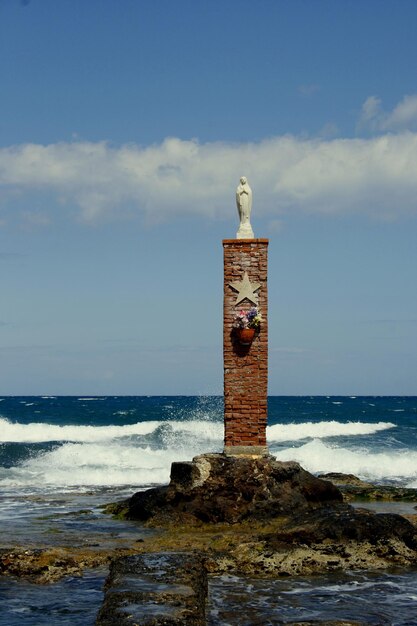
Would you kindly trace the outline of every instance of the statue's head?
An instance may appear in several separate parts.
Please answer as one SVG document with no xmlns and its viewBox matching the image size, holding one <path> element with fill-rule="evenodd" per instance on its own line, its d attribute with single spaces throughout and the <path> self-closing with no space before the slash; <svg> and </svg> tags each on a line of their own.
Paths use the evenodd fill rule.
<svg viewBox="0 0 417 626">
<path fill-rule="evenodd" d="M 242 176 L 240 179 L 240 183 L 243 185 L 247 183 L 247 180 L 245 176 Z"/>
</svg>

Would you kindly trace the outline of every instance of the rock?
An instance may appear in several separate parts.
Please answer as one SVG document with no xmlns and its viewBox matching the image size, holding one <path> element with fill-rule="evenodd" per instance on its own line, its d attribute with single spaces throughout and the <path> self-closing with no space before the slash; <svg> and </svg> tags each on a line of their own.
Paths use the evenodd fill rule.
<svg viewBox="0 0 417 626">
<path fill-rule="evenodd" d="M 417 489 L 388 485 L 377 485 L 363 481 L 357 477 L 351 474 L 335 473 L 322 474 L 320 477 L 330 481 L 340 489 L 346 501 L 381 501 L 404 502 L 417 502 Z"/>
<path fill-rule="evenodd" d="M 137 493 L 127 502 L 127 518 L 148 521 L 156 525 L 170 522 L 191 523 L 200 522 L 217 523 L 221 522 L 236 523 L 249 519 L 266 520 L 298 511 L 314 508 L 330 502 L 341 502 L 343 498 L 339 490 L 331 483 L 315 477 L 295 462 L 279 462 L 273 457 L 233 457 L 222 454 L 206 454 L 194 458 L 192 462 L 172 463 L 171 480 L 169 486 L 159 487 Z"/>
<path fill-rule="evenodd" d="M 154 553 L 120 558 L 112 563 L 105 587 L 105 597 L 96 621 L 96 626 L 186 626 L 202 626 L 206 624 L 205 615 L 206 600 L 209 595 L 209 587 L 203 559 L 197 553 Z M 319 623 L 328 626 L 366 626 L 365 622 L 353 620 L 315 620 L 286 622 L 295 626 L 312 626 Z"/>
<path fill-rule="evenodd" d="M 417 550 L 417 537 L 416 530 L 410 522 L 401 516 L 393 514 L 375 514 L 364 509 L 355 509 L 348 505 L 326 506 L 314 511 L 308 511 L 297 516 L 296 524 L 293 520 L 289 521 L 282 531 L 271 536 L 264 536 L 265 540 L 271 545 L 276 541 L 300 545 L 308 545 L 332 541 L 340 543 L 353 540 L 357 542 L 369 542 L 373 545 L 391 540 L 397 540 L 413 551 Z"/>
<path fill-rule="evenodd" d="M 64 555 L 58 550 L 49 552 L 45 550 L 36 549 L 22 551 L 18 550 L 10 551 L 2 550 L 0 554 L 0 574 L 24 578 L 39 584 L 46 584 L 57 581 L 64 576 L 82 576 L 82 569 L 74 558 L 68 555 Z"/>
<path fill-rule="evenodd" d="M 94 551 L 64 547 L 53 547 L 55 548 L 32 549 L 18 549 L 10 550 L 4 549 L 0 550 L 0 575 L 6 575 L 25 579 L 33 583 L 42 584 L 53 583 L 67 576 L 82 576 L 85 569 L 97 567 L 108 563 L 117 551 Z M 129 552 L 125 549 L 124 554 Z"/>
<path fill-rule="evenodd" d="M 362 509 L 356 509 L 345 503 L 339 489 L 330 482 L 313 476 L 294 462 L 279 462 L 272 457 L 230 457 L 220 454 L 207 454 L 194 458 L 192 462 L 172 464 L 170 485 L 135 494 L 125 505 L 130 518 L 139 519 L 153 525 L 165 526 L 167 533 L 178 537 L 178 528 L 184 529 L 202 526 L 202 537 L 208 531 L 203 529 L 218 524 L 234 525 L 236 535 L 243 538 L 217 550 L 213 546 L 216 538 L 211 533 L 211 542 L 206 546 L 199 540 L 198 547 L 208 552 L 206 567 L 213 574 L 236 572 L 251 575 L 257 574 L 269 576 L 302 575 L 339 570 L 356 569 L 381 569 L 393 566 L 415 565 L 417 561 L 417 532 L 413 524 L 402 516 L 390 514 L 378 514 Z M 362 488 L 355 476 L 347 476 L 354 487 Z M 195 541 L 190 532 L 190 542 Z M 243 530 L 250 529 L 245 536 Z"/>
<path fill-rule="evenodd" d="M 205 626 L 205 604 L 207 593 L 207 577 L 202 558 L 198 555 L 187 553 L 158 553 L 129 556 L 113 561 L 105 587 L 105 599 L 96 621 L 96 626 L 118 626 L 139 624 L 143 626 Z"/>
<path fill-rule="evenodd" d="M 362 480 L 356 476 L 352 474 L 348 474 L 333 472 L 320 474 L 320 477 L 331 482 L 336 485 L 354 485 L 362 487 L 373 487 L 373 484 Z"/>
</svg>

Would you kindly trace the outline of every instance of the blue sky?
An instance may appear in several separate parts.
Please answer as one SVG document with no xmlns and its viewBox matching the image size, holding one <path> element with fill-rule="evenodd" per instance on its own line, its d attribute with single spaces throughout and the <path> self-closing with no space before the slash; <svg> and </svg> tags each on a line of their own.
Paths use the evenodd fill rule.
<svg viewBox="0 0 417 626">
<path fill-rule="evenodd" d="M 0 0 L 0 394 L 222 394 L 222 239 L 236 236 L 237 220 L 234 194 L 240 175 L 247 175 L 253 191 L 252 226 L 257 237 L 269 237 L 270 394 L 417 394 L 417 2 L 405 0 L 257 0 Z"/>
</svg>

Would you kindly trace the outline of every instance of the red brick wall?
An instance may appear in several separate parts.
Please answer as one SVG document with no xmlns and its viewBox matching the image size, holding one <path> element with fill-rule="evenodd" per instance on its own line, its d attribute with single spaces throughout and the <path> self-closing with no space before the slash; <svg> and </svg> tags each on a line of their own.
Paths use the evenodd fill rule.
<svg viewBox="0 0 417 626">
<path fill-rule="evenodd" d="M 224 253 L 224 390 L 225 452 L 234 447 L 266 447 L 267 403 L 268 363 L 267 266 L 268 239 L 233 239 L 223 241 Z M 258 306 L 263 318 L 260 329 L 250 346 L 243 346 L 239 343 L 233 327 L 233 315 L 241 309 L 249 309 L 253 304 L 247 300 L 235 306 L 237 293 L 229 284 L 233 282 L 240 282 L 243 278 L 246 270 L 251 283 L 260 283 L 261 287 L 258 291 Z M 260 452 L 254 449 L 254 453 Z"/>
</svg>

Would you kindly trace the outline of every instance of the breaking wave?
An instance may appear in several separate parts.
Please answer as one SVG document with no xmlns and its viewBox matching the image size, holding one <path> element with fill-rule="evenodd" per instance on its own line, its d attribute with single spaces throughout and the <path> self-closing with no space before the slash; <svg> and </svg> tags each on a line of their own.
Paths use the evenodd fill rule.
<svg viewBox="0 0 417 626">
<path fill-rule="evenodd" d="M 142 421 L 129 425 L 94 426 L 90 425 L 57 425 L 46 423 L 21 424 L 0 418 L 0 455 L 2 459 L 0 470 L 0 485 L 6 487 L 43 486 L 133 485 L 137 487 L 168 482 L 172 461 L 190 460 L 194 456 L 208 452 L 220 452 L 223 448 L 223 421 L 193 420 Z M 354 438 L 363 435 L 370 435 L 396 427 L 388 421 L 379 423 L 323 421 L 297 424 L 279 424 L 268 427 L 267 433 L 270 450 L 279 460 L 295 460 L 312 473 L 336 471 L 356 474 L 363 478 L 417 480 L 417 453 L 409 450 L 402 452 L 391 449 L 387 452 L 374 452 L 370 449 L 357 450 L 362 440 Z M 348 443 L 346 448 L 342 442 Z"/>
<path fill-rule="evenodd" d="M 223 421 L 196 420 L 185 421 L 144 421 L 129 425 L 94 426 L 90 425 L 66 425 L 62 426 L 37 422 L 26 424 L 16 423 L 0 418 L 0 442 L 10 442 L 31 443 L 52 441 L 95 442 L 112 440 L 116 438 L 149 435 L 156 432 L 162 428 L 168 427 L 177 433 L 191 434 L 198 438 L 216 440 L 223 437 Z M 309 438 L 324 438 L 328 437 L 366 435 L 395 427 L 394 423 L 386 422 L 371 423 L 355 422 L 342 423 L 335 421 L 323 421 L 321 422 L 309 422 L 298 424 L 276 424 L 267 428 L 267 435 L 270 442 L 294 441 Z"/>
<path fill-rule="evenodd" d="M 350 449 L 339 446 L 332 446 L 325 442 L 315 439 L 301 446 L 282 449 L 273 454 L 281 461 L 295 460 L 300 463 L 304 468 L 313 473 L 340 472 L 354 474 L 362 479 L 375 480 L 379 481 L 388 479 L 391 481 L 408 482 L 409 486 L 413 486 L 408 481 L 417 479 L 417 451 L 400 449 L 381 452 L 373 452 L 367 448 L 359 449 Z"/>
</svg>

